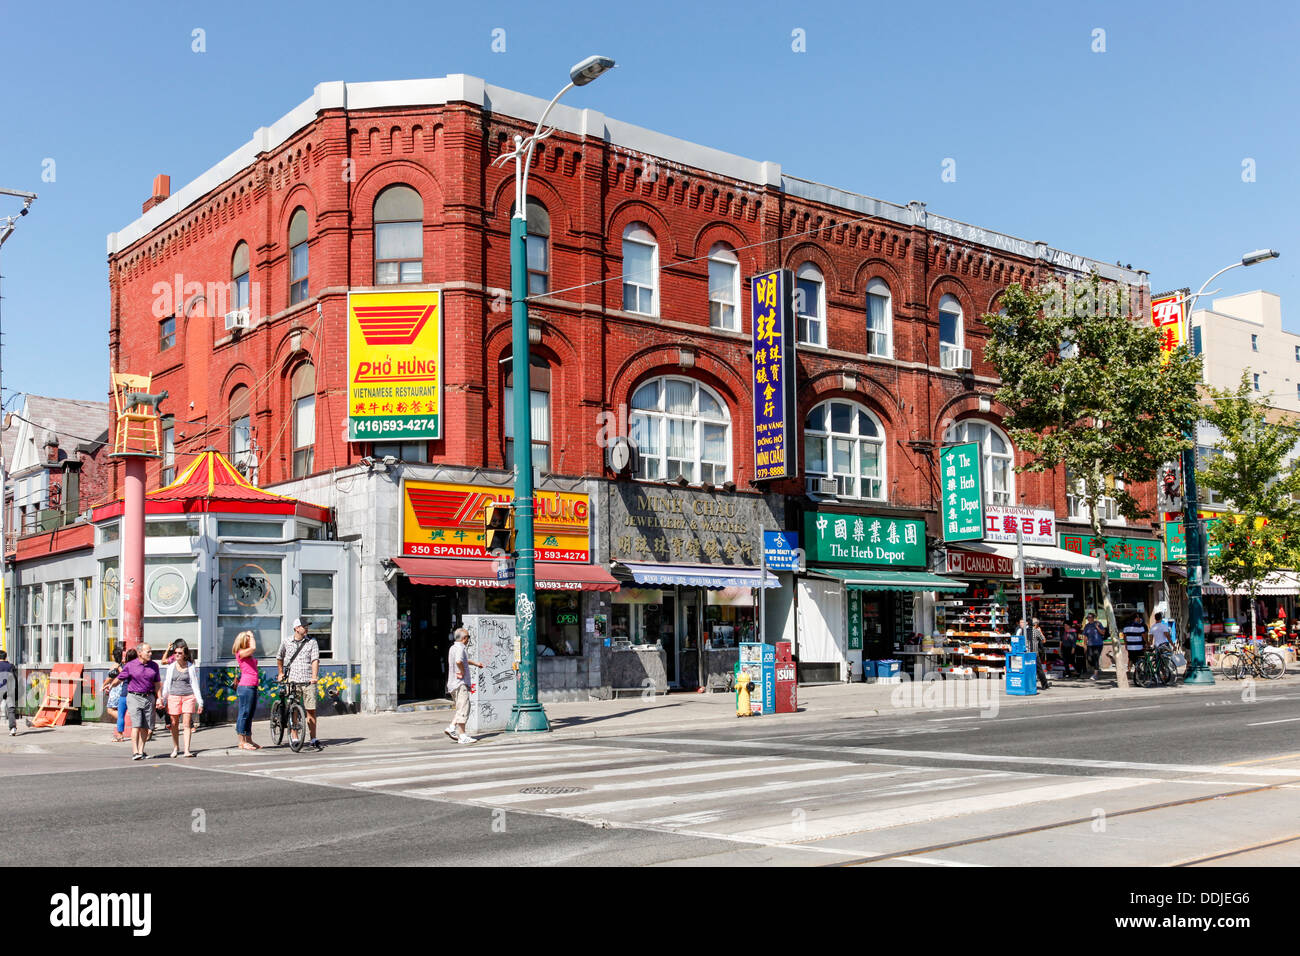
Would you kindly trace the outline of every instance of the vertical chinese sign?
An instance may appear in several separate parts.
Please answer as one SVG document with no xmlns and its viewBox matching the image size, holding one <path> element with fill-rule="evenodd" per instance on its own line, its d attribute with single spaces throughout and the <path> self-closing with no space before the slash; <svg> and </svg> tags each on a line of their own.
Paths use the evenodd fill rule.
<svg viewBox="0 0 1300 956">
<path fill-rule="evenodd" d="M 798 472 L 797 443 L 795 439 L 794 352 L 795 339 L 792 300 L 793 276 L 789 270 L 776 270 L 752 277 L 752 294 L 753 403 L 755 432 L 755 481 L 794 477 Z"/>
<path fill-rule="evenodd" d="M 348 297 L 348 441 L 435 440 L 442 438 L 442 317 L 439 291 L 351 293 Z"/>
<path fill-rule="evenodd" d="M 940 471 L 943 500 L 943 538 L 945 542 L 983 539 L 984 532 L 981 453 L 979 443 L 973 442 L 944 448 L 940 454 Z"/>
<path fill-rule="evenodd" d="M 862 608 L 861 590 L 851 588 L 848 592 L 848 624 L 847 649 L 851 651 L 863 649 Z"/>
<path fill-rule="evenodd" d="M 1162 363 L 1166 365 L 1175 349 L 1187 342 L 1187 334 L 1183 306 L 1186 298 L 1184 292 L 1172 292 L 1153 297 L 1151 301 L 1152 321 L 1159 334 Z"/>
</svg>

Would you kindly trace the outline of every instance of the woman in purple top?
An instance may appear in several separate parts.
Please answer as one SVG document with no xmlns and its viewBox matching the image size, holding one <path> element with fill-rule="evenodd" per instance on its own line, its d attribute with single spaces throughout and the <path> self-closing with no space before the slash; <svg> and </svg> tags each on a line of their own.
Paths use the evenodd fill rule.
<svg viewBox="0 0 1300 956">
<path fill-rule="evenodd" d="M 132 729 L 133 760 L 147 759 L 144 746 L 153 725 L 156 699 L 161 687 L 160 671 L 157 664 L 152 661 L 152 650 L 149 644 L 143 642 L 136 647 L 137 659 L 125 665 L 119 673 L 117 680 L 125 682 Z"/>
<path fill-rule="evenodd" d="M 257 750 L 262 748 L 251 740 L 252 721 L 255 710 L 259 677 L 255 640 L 253 632 L 246 630 L 239 633 L 234 642 L 232 650 L 237 659 L 239 674 L 236 691 L 238 706 L 236 729 L 240 749 Z"/>
</svg>

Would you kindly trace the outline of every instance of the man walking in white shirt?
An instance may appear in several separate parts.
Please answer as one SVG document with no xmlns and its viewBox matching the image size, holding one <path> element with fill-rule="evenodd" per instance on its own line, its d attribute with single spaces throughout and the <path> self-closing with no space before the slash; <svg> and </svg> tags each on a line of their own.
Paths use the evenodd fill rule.
<svg viewBox="0 0 1300 956">
<path fill-rule="evenodd" d="M 448 653 L 448 671 L 447 690 L 455 705 L 455 713 L 451 724 L 443 731 L 449 738 L 463 744 L 474 743 L 476 739 L 468 735 L 466 726 L 469 716 L 470 698 L 468 666 L 482 668 L 483 664 L 468 659 L 467 642 L 470 634 L 466 628 L 460 627 L 453 634 L 454 641 Z"/>
</svg>

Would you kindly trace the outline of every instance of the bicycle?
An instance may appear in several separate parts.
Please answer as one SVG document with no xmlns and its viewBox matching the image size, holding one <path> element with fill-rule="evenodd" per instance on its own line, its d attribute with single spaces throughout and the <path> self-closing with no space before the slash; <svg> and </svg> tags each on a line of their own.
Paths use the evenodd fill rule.
<svg viewBox="0 0 1300 956">
<path fill-rule="evenodd" d="M 1271 680 L 1281 679 L 1285 674 L 1286 668 L 1284 660 L 1281 655 L 1272 650 L 1261 651 L 1255 644 L 1242 640 L 1230 642 L 1229 649 L 1222 656 L 1219 663 L 1219 674 L 1225 678 L 1238 679 L 1248 676 L 1256 676 Z"/>
<path fill-rule="evenodd" d="M 270 717 L 270 731 L 272 743 L 277 746 L 282 743 L 286 728 L 289 732 L 289 748 L 295 753 L 300 752 L 307 740 L 306 713 L 300 698 L 304 684 L 290 681 L 281 681 L 277 683 L 278 690 L 277 699 L 272 705 Z"/>
<path fill-rule="evenodd" d="M 1178 670 L 1173 661 L 1173 649 L 1167 645 L 1162 645 L 1144 653 L 1134 662 L 1134 681 L 1141 687 L 1170 686 L 1176 682 Z"/>
</svg>

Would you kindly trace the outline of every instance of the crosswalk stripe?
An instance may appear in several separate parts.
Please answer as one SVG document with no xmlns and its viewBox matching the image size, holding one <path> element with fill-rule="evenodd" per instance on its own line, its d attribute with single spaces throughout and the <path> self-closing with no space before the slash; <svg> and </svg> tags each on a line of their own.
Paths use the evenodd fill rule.
<svg viewBox="0 0 1300 956">
<path fill-rule="evenodd" d="M 426 788 L 423 792 L 451 793 L 543 784 L 555 781 L 566 781 L 588 779 L 594 777 L 621 777 L 662 772 L 666 770 L 726 765 L 733 765 L 735 761 L 729 757 L 713 760 L 692 760 L 668 763 L 653 763 L 642 766 L 576 773 L 561 773 L 504 780 L 495 780 L 436 788 Z M 364 783 L 356 786 L 378 786 L 378 783 Z M 525 768 L 510 768 L 516 770 Z"/>
<path fill-rule="evenodd" d="M 534 770 L 545 771 L 554 769 L 558 764 L 552 762 L 529 764 L 486 767 L 479 766 L 468 769 L 451 768 L 451 772 L 440 770 L 435 773 L 374 780 L 358 781 L 355 786 L 368 788 L 400 786 L 420 782 L 462 779 L 485 776 L 503 772 L 515 773 Z M 589 760 L 574 761 L 564 765 L 574 767 L 609 766 L 613 762 L 608 756 Z M 654 757 L 627 757 L 621 759 L 626 761 L 644 762 Z M 489 780 L 472 786 L 498 786 L 498 782 Z M 529 782 L 537 779 L 531 776 L 524 779 Z M 615 769 L 608 773 L 617 773 Z"/>
<path fill-rule="evenodd" d="M 526 752 L 548 751 L 555 752 L 588 752 L 596 750 L 612 752 L 631 748 L 596 748 L 571 745 L 561 745 L 549 747 L 540 744 L 515 747 L 495 747 L 478 750 L 469 749 L 449 750 L 428 749 L 419 751 L 408 751 L 390 754 L 376 753 L 330 758 L 323 758 L 306 763 L 268 763 L 268 758 L 262 758 L 255 762 L 226 765 L 225 769 L 265 773 L 293 772 L 334 767 L 365 762 L 393 762 L 398 764 L 423 760 L 438 759 L 453 761 L 473 761 L 496 760 Z"/>
</svg>

